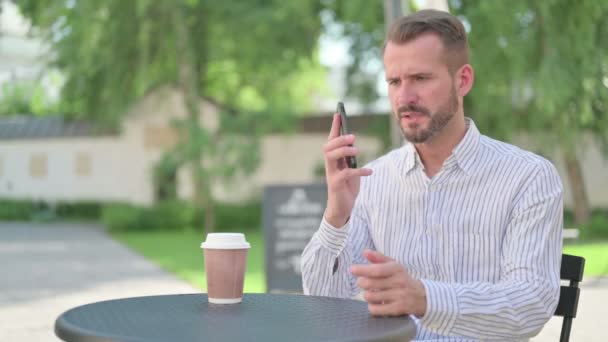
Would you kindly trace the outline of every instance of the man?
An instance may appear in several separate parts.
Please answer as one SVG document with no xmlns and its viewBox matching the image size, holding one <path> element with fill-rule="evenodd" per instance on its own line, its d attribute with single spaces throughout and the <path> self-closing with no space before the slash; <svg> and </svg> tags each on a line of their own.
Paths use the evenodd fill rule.
<svg viewBox="0 0 608 342">
<path fill-rule="evenodd" d="M 555 168 L 543 158 L 510 145 L 481 135 L 472 120 L 464 116 L 463 99 L 473 85 L 474 73 L 469 61 L 466 33 L 460 21 L 448 13 L 425 9 L 396 21 L 390 30 L 382 52 L 390 103 L 407 143 L 360 169 L 348 169 L 343 158 L 358 155 L 354 136 L 339 136 L 340 116 L 334 115 L 328 142 L 324 147 L 328 200 L 322 223 L 304 251 L 302 258 L 303 285 L 305 294 L 350 298 L 361 294 L 373 315 L 412 315 L 418 325 L 417 340 L 524 340 L 537 334 L 554 312 L 559 296 L 559 273 L 562 235 L 562 186 Z"/>
</svg>

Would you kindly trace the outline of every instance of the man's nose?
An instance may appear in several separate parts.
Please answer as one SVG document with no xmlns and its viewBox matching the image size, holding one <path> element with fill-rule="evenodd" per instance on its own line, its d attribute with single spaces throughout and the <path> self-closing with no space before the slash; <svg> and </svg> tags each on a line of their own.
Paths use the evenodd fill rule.
<svg viewBox="0 0 608 342">
<path fill-rule="evenodd" d="M 418 101 L 418 96 L 416 92 L 410 87 L 408 85 L 404 84 L 399 88 L 399 92 L 398 101 L 399 106 L 410 105 L 416 104 Z"/>
</svg>

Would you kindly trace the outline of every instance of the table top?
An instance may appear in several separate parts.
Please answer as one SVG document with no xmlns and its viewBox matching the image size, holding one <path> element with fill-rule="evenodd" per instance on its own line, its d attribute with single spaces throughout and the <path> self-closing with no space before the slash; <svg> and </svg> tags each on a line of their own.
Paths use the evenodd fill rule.
<svg viewBox="0 0 608 342">
<path fill-rule="evenodd" d="M 300 341 L 407 341 L 414 338 L 416 330 L 414 322 L 408 316 L 398 317 L 373 317 L 368 312 L 367 303 L 353 300 L 299 295 L 275 294 L 245 294 L 242 303 L 230 305 L 209 304 L 206 294 L 184 294 L 127 298 L 100 302 L 80 306 L 67 311 L 58 317 L 55 323 L 55 334 L 64 341 L 133 341 L 246 341 L 250 340 L 269 341 L 279 340 Z"/>
</svg>

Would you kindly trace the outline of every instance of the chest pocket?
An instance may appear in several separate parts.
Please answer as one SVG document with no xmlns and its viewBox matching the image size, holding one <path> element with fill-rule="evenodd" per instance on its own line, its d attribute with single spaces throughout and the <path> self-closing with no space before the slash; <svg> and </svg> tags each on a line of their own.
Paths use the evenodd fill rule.
<svg viewBox="0 0 608 342">
<path fill-rule="evenodd" d="M 482 220 L 443 222 L 440 237 L 444 269 L 444 273 L 449 276 L 450 280 L 464 283 L 480 281 L 487 282 L 496 282 L 500 274 L 500 263 L 502 235 L 502 226 L 493 226 Z"/>
</svg>

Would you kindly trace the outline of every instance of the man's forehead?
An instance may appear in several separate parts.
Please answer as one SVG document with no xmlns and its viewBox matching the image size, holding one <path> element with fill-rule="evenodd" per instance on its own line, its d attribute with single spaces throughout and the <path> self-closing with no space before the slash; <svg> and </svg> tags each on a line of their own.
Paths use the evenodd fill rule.
<svg viewBox="0 0 608 342">
<path fill-rule="evenodd" d="M 445 67 L 445 62 L 443 52 L 443 45 L 439 37 L 433 34 L 426 34 L 406 43 L 395 43 L 391 42 L 387 43 L 383 58 L 384 65 L 386 71 L 393 70 L 403 73 L 424 73 L 432 72 L 441 65 Z"/>
</svg>

